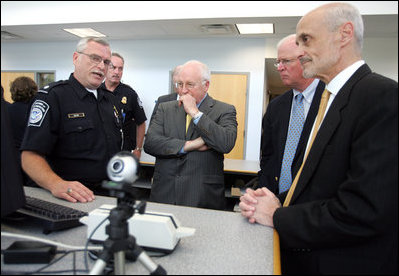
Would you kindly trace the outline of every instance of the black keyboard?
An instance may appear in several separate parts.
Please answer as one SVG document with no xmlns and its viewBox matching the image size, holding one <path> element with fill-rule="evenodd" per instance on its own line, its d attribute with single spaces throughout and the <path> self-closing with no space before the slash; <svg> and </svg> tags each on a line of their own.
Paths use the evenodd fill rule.
<svg viewBox="0 0 399 276">
<path fill-rule="evenodd" d="M 88 213 L 68 207 L 36 198 L 26 196 L 26 203 L 24 207 L 18 210 L 18 212 L 23 214 L 40 220 L 43 227 L 43 232 L 46 234 L 52 231 L 60 230 L 68 228 L 75 227 L 81 225 L 79 221 L 80 218 L 88 215 Z"/>
</svg>

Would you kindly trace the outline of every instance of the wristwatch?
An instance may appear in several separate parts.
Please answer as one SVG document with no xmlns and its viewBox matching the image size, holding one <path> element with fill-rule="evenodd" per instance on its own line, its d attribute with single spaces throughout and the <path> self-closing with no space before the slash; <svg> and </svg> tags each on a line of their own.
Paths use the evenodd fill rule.
<svg viewBox="0 0 399 276">
<path fill-rule="evenodd" d="M 140 152 L 144 149 L 141 147 L 142 148 L 139 147 L 138 147 L 133 150 L 140 151 Z"/>
</svg>

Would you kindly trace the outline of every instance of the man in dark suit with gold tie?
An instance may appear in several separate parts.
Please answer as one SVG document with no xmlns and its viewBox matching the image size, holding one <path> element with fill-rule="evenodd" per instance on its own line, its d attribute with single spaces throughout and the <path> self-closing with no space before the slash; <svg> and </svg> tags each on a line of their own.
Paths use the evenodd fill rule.
<svg viewBox="0 0 399 276">
<path fill-rule="evenodd" d="M 397 82 L 372 72 L 361 58 L 361 53 L 363 38 L 363 21 L 357 9 L 346 3 L 331 3 L 322 6 L 305 15 L 297 25 L 297 42 L 304 53 L 300 58 L 305 77 L 318 77 L 327 84 L 322 99 L 316 121 L 306 148 L 301 154 L 304 160 L 295 164 L 296 176 L 289 191 L 276 197 L 266 187 L 255 191 L 248 189 L 240 203 L 241 213 L 251 221 L 274 227 L 279 236 L 281 251 L 281 266 L 283 274 L 398 274 L 398 87 Z"/>
<path fill-rule="evenodd" d="M 215 209 L 225 209 L 225 194 L 223 165 L 224 155 L 232 150 L 235 144 L 237 132 L 236 110 L 234 106 L 216 100 L 207 94 L 210 81 L 210 71 L 206 65 L 198 61 L 188 61 L 182 67 L 179 73 L 179 80 L 178 85 L 181 90 L 179 100 L 160 103 L 156 112 L 151 120 L 145 141 L 144 148 L 147 153 L 156 157 L 153 181 L 151 189 L 150 200 L 156 202 Z"/>
</svg>

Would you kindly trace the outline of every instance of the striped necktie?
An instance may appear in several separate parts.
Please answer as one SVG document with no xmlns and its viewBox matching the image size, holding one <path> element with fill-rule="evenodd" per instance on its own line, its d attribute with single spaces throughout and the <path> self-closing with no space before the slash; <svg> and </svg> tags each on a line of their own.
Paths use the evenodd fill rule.
<svg viewBox="0 0 399 276">
<path fill-rule="evenodd" d="M 303 96 L 301 92 L 295 96 L 293 105 L 291 118 L 287 135 L 284 152 L 281 170 L 279 181 L 279 194 L 289 189 L 291 185 L 292 181 L 291 168 L 292 163 L 300 138 L 305 120 L 303 100 Z"/>
</svg>

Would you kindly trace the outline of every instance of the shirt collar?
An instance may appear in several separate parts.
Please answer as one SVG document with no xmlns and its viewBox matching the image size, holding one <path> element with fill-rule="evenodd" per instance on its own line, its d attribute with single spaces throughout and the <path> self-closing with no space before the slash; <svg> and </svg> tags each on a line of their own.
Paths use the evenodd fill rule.
<svg viewBox="0 0 399 276">
<path fill-rule="evenodd" d="M 72 72 L 71 74 L 69 80 L 71 84 L 75 89 L 74 89 L 81 100 L 82 99 L 90 94 L 90 93 L 74 76 Z M 99 101 L 102 100 L 103 94 L 102 89 L 97 89 L 97 98 Z"/>
<path fill-rule="evenodd" d="M 206 93 L 202 100 L 201 100 L 199 104 L 197 104 L 197 108 L 199 108 L 199 107 L 207 96 L 209 94 Z"/>
<path fill-rule="evenodd" d="M 338 74 L 326 85 L 326 89 L 333 94 L 336 95 L 353 74 L 366 62 L 364 60 L 360 60 L 356 62 L 349 66 Z"/>
<path fill-rule="evenodd" d="M 302 92 L 300 92 L 297 90 L 293 89 L 293 95 L 294 97 L 300 93 L 302 93 L 302 94 L 304 98 L 307 102 L 311 102 L 313 98 L 314 92 L 319 83 L 319 79 L 314 79 L 312 83 Z"/>
</svg>

